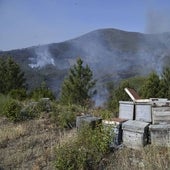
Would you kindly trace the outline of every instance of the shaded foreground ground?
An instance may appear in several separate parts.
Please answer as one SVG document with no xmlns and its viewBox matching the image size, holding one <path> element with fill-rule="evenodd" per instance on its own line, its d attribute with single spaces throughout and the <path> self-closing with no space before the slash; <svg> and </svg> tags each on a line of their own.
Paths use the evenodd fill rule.
<svg viewBox="0 0 170 170">
<path fill-rule="evenodd" d="M 31 170 L 29 169 L 38 170 L 54 170 L 54 164 L 55 156 L 54 151 L 56 144 L 60 143 L 62 140 L 66 140 L 65 137 L 72 136 L 74 130 L 69 131 L 65 132 L 61 132 L 55 124 L 50 122 L 47 118 L 42 118 L 35 120 L 31 120 L 20 123 L 15 124 L 10 122 L 6 119 L 0 118 L 0 170 L 18 169 Z"/>
<path fill-rule="evenodd" d="M 47 118 L 42 118 L 33 120 L 29 120 L 24 122 L 15 124 L 10 122 L 4 118 L 0 118 L 0 170 L 18 169 L 19 170 L 51 170 L 55 169 L 54 165 L 55 157 L 55 149 L 56 145 L 64 141 L 75 137 L 76 133 L 75 129 L 64 131 L 59 130 L 55 123 L 53 123 Z M 139 151 L 134 150 L 122 147 L 122 149 L 106 154 L 104 158 L 99 162 L 103 165 L 101 170 L 130 170 L 128 169 L 135 170 L 137 169 L 142 170 L 170 170 L 170 148 L 163 147 L 159 147 L 148 145 L 143 149 Z"/>
</svg>

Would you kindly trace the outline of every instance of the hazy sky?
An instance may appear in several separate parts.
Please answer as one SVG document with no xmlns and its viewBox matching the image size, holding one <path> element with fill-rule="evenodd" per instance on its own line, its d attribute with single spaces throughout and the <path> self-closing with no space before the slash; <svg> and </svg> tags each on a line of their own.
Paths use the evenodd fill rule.
<svg viewBox="0 0 170 170">
<path fill-rule="evenodd" d="M 27 47 L 35 45 L 59 42 L 74 38 L 91 31 L 102 28 L 115 28 L 127 31 L 131 31 L 147 33 L 165 32 L 170 31 L 170 0 L 0 0 L 0 50 L 7 50 Z"/>
</svg>

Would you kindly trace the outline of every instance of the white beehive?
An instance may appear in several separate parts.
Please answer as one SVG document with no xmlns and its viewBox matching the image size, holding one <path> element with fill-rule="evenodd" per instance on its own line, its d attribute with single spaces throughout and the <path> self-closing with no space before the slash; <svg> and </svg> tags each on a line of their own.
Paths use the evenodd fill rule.
<svg viewBox="0 0 170 170">
<path fill-rule="evenodd" d="M 135 105 L 135 120 L 143 121 L 146 122 L 150 122 L 148 123 L 152 122 L 152 109 L 151 109 L 152 107 L 150 103 L 144 102 L 136 102 Z"/>
<path fill-rule="evenodd" d="M 113 134 L 113 137 L 110 145 L 112 146 L 110 147 L 115 147 L 121 144 L 122 142 L 122 123 L 128 120 L 117 118 L 113 118 L 110 120 L 103 120 L 102 122 L 105 127 L 109 127 L 111 131 L 111 134 Z"/>
<path fill-rule="evenodd" d="M 149 137 L 148 132 L 149 134 L 149 123 L 144 122 L 140 121 L 132 120 L 128 120 L 128 121 L 122 124 L 123 134 L 123 144 L 127 147 L 135 149 L 139 149 L 143 148 L 146 144 L 148 144 Z"/>
<path fill-rule="evenodd" d="M 134 118 L 134 103 L 129 101 L 119 101 L 119 118 L 122 119 L 133 120 Z"/>
<path fill-rule="evenodd" d="M 158 146 L 166 146 L 170 147 L 170 124 L 160 124 L 158 125 L 150 125 L 149 127 L 151 139 L 151 144 Z"/>
</svg>

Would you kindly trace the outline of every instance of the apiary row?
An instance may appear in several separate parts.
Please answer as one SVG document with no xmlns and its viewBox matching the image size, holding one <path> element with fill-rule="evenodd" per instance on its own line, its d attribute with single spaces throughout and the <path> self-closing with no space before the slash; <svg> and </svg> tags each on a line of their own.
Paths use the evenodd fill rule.
<svg viewBox="0 0 170 170">
<path fill-rule="evenodd" d="M 119 104 L 119 118 L 127 119 L 128 121 L 122 124 L 123 136 L 122 140 L 124 145 L 131 148 L 138 149 L 142 148 L 143 147 L 148 144 L 153 144 L 159 146 L 170 146 L 170 102 L 166 99 L 145 99 L 143 100 L 137 100 L 132 102 L 128 102 L 120 101 Z"/>
</svg>

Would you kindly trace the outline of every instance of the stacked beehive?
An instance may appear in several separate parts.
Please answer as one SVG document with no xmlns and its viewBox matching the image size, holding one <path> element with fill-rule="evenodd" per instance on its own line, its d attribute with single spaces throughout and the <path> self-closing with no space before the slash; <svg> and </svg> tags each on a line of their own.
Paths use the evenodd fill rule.
<svg viewBox="0 0 170 170">
<path fill-rule="evenodd" d="M 113 137 L 111 141 L 110 142 L 110 147 L 113 148 L 111 147 L 116 147 L 120 145 L 121 145 L 122 141 L 122 132 L 123 134 L 122 128 L 122 124 L 127 121 L 126 119 L 114 118 L 113 118 L 109 120 L 103 120 L 102 122 L 105 127 L 109 127 L 109 128 L 111 131 L 111 136 L 113 133 Z"/>
<path fill-rule="evenodd" d="M 166 99 L 150 98 L 152 99 L 136 99 L 132 98 L 133 94 L 129 91 L 126 89 L 130 94 L 133 101 L 134 102 L 126 102 L 120 101 L 119 104 L 119 118 L 125 118 L 129 120 L 122 125 L 123 133 L 123 142 L 125 146 L 132 148 L 139 149 L 149 143 L 160 146 L 170 146 L 170 102 Z"/>
<path fill-rule="evenodd" d="M 150 125 L 151 141 L 152 144 L 160 146 L 170 146 L 170 101 L 166 100 L 166 101 L 158 101 L 153 102 L 152 109 L 152 124 Z"/>
<path fill-rule="evenodd" d="M 90 115 L 80 115 L 82 116 L 77 116 L 76 121 L 76 127 L 78 130 L 82 128 L 87 125 L 88 125 L 93 129 L 95 129 L 95 127 L 102 123 L 102 119 L 101 118 Z"/>
</svg>

